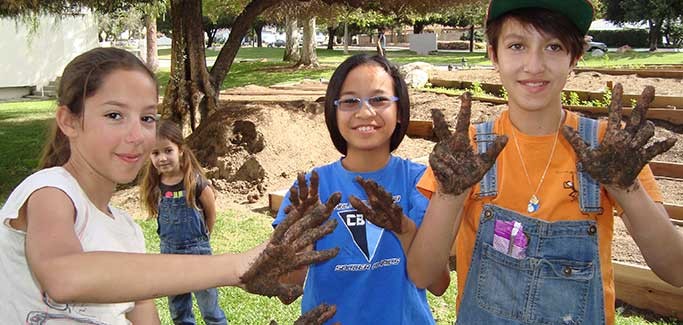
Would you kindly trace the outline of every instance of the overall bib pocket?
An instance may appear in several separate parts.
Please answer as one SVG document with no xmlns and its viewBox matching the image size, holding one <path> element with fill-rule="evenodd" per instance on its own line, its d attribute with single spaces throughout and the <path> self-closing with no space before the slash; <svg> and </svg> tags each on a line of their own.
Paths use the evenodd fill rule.
<svg viewBox="0 0 683 325">
<path fill-rule="evenodd" d="M 583 320 L 591 284 L 595 270 L 594 263 L 561 259 L 547 259 L 530 257 L 522 259 L 517 259 L 496 250 L 489 243 L 480 243 L 482 252 L 479 264 L 480 272 L 477 279 L 476 294 L 477 304 L 482 308 L 498 316 L 522 322 L 530 320 L 539 324 L 580 324 Z"/>
</svg>

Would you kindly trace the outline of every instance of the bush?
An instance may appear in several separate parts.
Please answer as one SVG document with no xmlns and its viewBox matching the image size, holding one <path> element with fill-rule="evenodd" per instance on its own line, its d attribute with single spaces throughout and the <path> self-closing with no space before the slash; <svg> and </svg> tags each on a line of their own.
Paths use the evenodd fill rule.
<svg viewBox="0 0 683 325">
<path fill-rule="evenodd" d="M 626 29 L 622 30 L 589 31 L 587 34 L 593 36 L 593 41 L 603 42 L 609 47 L 620 47 L 624 45 L 628 45 L 634 48 L 645 48 L 649 47 L 649 38 L 648 31 L 643 29 Z"/>
<path fill-rule="evenodd" d="M 437 44 L 437 49 L 444 50 L 469 50 L 469 41 L 438 41 Z M 477 49 L 484 49 L 485 47 L 484 43 L 475 42 L 474 44 L 474 48 Z"/>
</svg>

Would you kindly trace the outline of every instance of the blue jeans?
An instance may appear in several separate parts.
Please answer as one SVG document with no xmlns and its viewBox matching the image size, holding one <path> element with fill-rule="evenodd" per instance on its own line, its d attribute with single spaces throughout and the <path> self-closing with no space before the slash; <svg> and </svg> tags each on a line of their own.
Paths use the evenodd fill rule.
<svg viewBox="0 0 683 325">
<path fill-rule="evenodd" d="M 227 319 L 225 314 L 218 304 L 217 288 L 209 288 L 209 289 L 193 292 L 205 323 L 209 325 L 227 324 Z M 169 310 L 174 324 L 195 324 L 195 320 L 192 308 L 192 293 L 182 294 L 168 297 Z M 170 245 L 162 243 L 160 249 L 162 254 L 182 254 L 205 255 L 211 255 L 212 251 L 208 241 L 203 241 L 194 244 L 184 245 Z"/>
<path fill-rule="evenodd" d="M 603 291 L 598 250 L 597 226 L 594 221 L 563 221 L 551 223 L 528 217 L 494 205 L 486 204 L 482 212 L 471 263 L 456 323 L 463 324 L 605 324 Z M 525 258 L 518 259 L 494 249 L 492 245 L 495 220 L 521 222 L 528 241 Z"/>
<path fill-rule="evenodd" d="M 186 199 L 182 197 L 170 198 L 162 197 L 160 201 L 158 223 L 158 233 L 160 237 L 160 253 L 165 254 L 211 255 L 212 251 L 209 243 L 209 239 L 202 212 L 187 205 Z M 228 324 L 225 314 L 218 304 L 217 291 L 214 287 L 209 289 L 193 292 L 206 325 L 221 324 Z M 187 293 L 168 297 L 169 308 L 174 324 L 196 324 L 192 308 L 192 293 Z"/>
</svg>

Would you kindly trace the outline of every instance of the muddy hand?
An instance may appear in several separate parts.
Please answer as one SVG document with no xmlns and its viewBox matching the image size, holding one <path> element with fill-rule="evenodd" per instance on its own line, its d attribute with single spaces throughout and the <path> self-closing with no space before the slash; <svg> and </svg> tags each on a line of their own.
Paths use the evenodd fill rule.
<svg viewBox="0 0 683 325">
<path fill-rule="evenodd" d="M 293 191 L 299 200 L 289 208 L 286 218 L 277 226 L 267 246 L 255 260 L 248 270 L 241 276 L 241 281 L 248 292 L 271 297 L 276 295 L 286 304 L 293 302 L 303 291 L 300 285 L 279 283 L 278 279 L 283 275 L 303 266 L 328 260 L 337 255 L 339 249 L 337 248 L 320 251 L 306 251 L 306 247 L 313 244 L 319 239 L 333 231 L 337 225 L 336 219 L 327 220 L 331 212 L 339 202 L 341 195 L 337 193 L 332 194 L 324 206 L 318 199 L 317 186 L 317 175 L 314 171 L 311 180 L 311 187 L 307 186 L 304 175 L 300 174 L 298 178 L 298 189 Z"/>
<path fill-rule="evenodd" d="M 300 316 L 294 323 L 296 325 L 319 325 L 323 324 L 328 320 L 333 317 L 336 312 L 336 306 L 323 303 L 314 308 L 310 310 L 306 313 Z M 334 324 L 339 324 L 338 322 Z"/>
<path fill-rule="evenodd" d="M 439 141 L 435 146 L 429 157 L 429 162 L 439 184 L 441 193 L 456 195 L 463 193 L 480 180 L 491 167 L 509 139 L 504 135 L 496 136 L 487 152 L 478 154 L 471 145 L 468 132 L 469 132 L 471 108 L 471 94 L 467 92 L 461 96 L 461 108 L 457 118 L 455 133 L 451 134 L 442 112 L 438 110 L 432 110 L 432 115 L 434 126 L 434 131 Z"/>
<path fill-rule="evenodd" d="M 403 233 L 402 222 L 403 214 L 402 209 L 399 205 L 395 204 L 391 194 L 383 189 L 381 186 L 372 180 L 365 180 L 357 175 L 356 180 L 365 190 L 371 208 L 356 197 L 352 195 L 349 198 L 351 205 L 358 211 L 362 213 L 365 219 L 380 227 L 393 231 L 398 234 Z"/>
<path fill-rule="evenodd" d="M 622 111 L 622 101 L 623 89 L 620 83 L 613 87 L 611 102 L 609 108 L 609 117 L 606 133 L 601 143 L 596 148 L 590 148 L 573 128 L 565 125 L 562 130 L 563 135 L 573 147 L 584 169 L 595 179 L 605 185 L 612 185 L 622 189 L 626 189 L 633 185 L 643 167 L 654 157 L 670 149 L 675 143 L 677 139 L 671 138 L 656 142 L 646 147 L 649 140 L 654 134 L 655 127 L 652 122 L 646 120 L 648 106 L 654 98 L 654 87 L 648 86 L 644 89 L 624 128 L 621 127 Z"/>
</svg>

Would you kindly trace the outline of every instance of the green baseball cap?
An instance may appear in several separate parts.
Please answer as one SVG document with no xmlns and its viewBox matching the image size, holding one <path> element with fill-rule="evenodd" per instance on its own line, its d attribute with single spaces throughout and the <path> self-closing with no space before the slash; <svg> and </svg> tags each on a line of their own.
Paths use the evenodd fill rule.
<svg viewBox="0 0 683 325">
<path fill-rule="evenodd" d="M 486 24 L 493 20 L 512 10 L 523 8 L 543 8 L 563 14 L 573 22 L 584 35 L 587 33 L 592 22 L 594 13 L 593 7 L 589 0 L 491 0 L 488 7 Z"/>
</svg>

